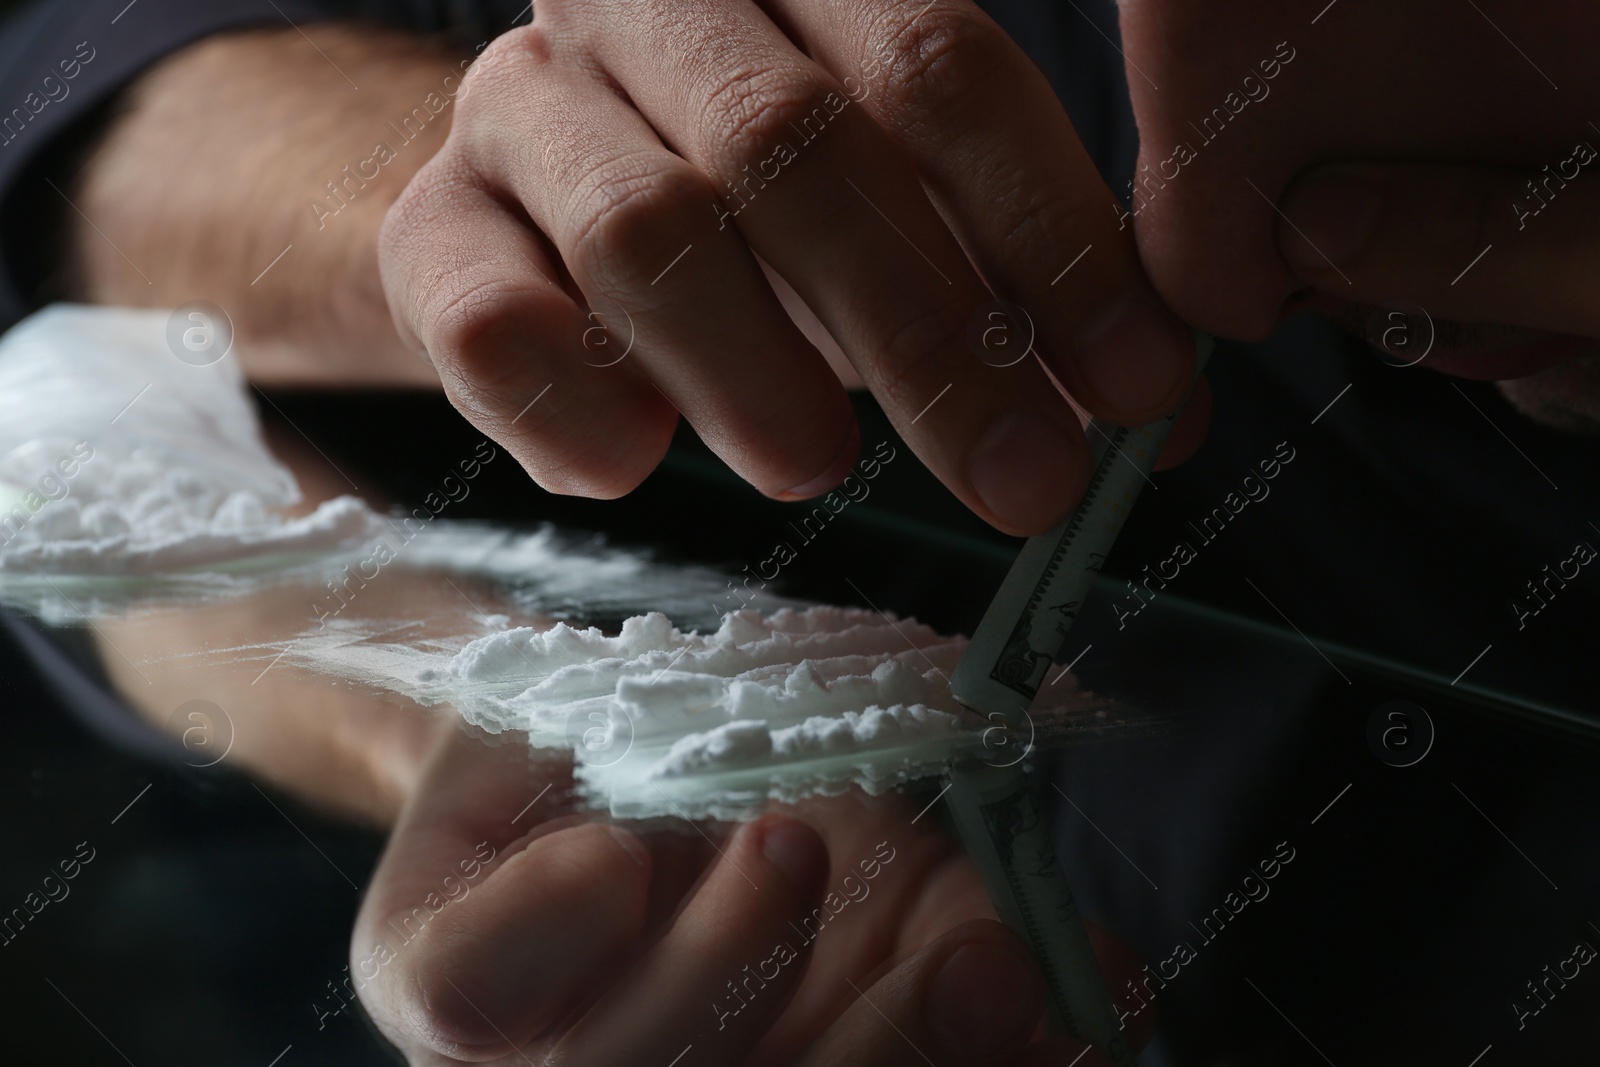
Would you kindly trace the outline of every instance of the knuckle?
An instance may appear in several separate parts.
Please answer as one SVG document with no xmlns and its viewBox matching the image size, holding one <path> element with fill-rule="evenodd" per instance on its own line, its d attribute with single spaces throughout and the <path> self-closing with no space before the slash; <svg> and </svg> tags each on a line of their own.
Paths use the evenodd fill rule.
<svg viewBox="0 0 1600 1067">
<path fill-rule="evenodd" d="M 461 200 L 475 192 L 469 168 L 458 158 L 444 150 L 419 171 L 388 208 L 377 234 L 376 249 L 380 280 L 396 322 L 420 339 L 427 335 L 428 296 L 449 280 L 449 274 L 439 268 L 441 231 L 448 232 L 449 220 L 459 208 Z"/>
<path fill-rule="evenodd" d="M 964 112 L 975 103 L 976 91 L 1009 56 L 1005 37 L 975 5 L 937 0 L 930 8 L 914 0 L 894 6 L 890 16 L 896 21 L 881 29 L 877 56 L 867 64 L 874 73 L 868 83 L 883 112 L 906 124 L 917 124 L 959 108 Z"/>
<path fill-rule="evenodd" d="M 594 0 L 541 0 L 536 6 L 533 20 L 524 28 L 547 27 L 564 27 L 581 22 L 586 9 L 593 5 Z"/>
<path fill-rule="evenodd" d="M 541 867 L 547 882 L 550 907 L 557 914 L 596 904 L 595 885 L 605 885 L 604 902 L 606 912 L 620 911 L 619 919 L 642 918 L 637 909 L 643 902 L 645 883 L 634 860 L 623 851 L 604 824 L 587 821 L 552 836 L 552 841 L 560 846 L 541 858 Z"/>
<path fill-rule="evenodd" d="M 774 417 L 768 412 L 754 413 L 736 397 L 711 396 L 691 419 L 699 436 L 736 471 L 760 483 L 757 488 L 774 488 L 780 491 L 798 482 L 799 478 L 783 480 L 781 476 L 787 455 L 803 448 L 806 427 L 801 426 L 797 434 L 777 432 L 783 416 Z M 763 484 L 776 473 L 784 484 L 770 487 Z"/>
<path fill-rule="evenodd" d="M 505 278 L 461 278 L 462 271 L 453 271 L 441 278 L 420 333 L 429 353 L 451 388 L 452 398 L 469 413 L 494 419 L 515 402 L 526 382 L 528 367 L 518 351 L 518 339 L 538 336 L 529 322 L 536 293 L 529 285 Z"/>
<path fill-rule="evenodd" d="M 769 156 L 778 142 L 794 139 L 793 127 L 821 111 L 824 124 L 834 118 L 824 102 L 833 91 L 814 75 L 798 68 L 765 67 L 738 71 L 709 93 L 705 107 L 705 126 L 716 139 L 713 155 L 724 160 L 732 175 L 738 175 L 743 164 L 753 164 Z"/>
<path fill-rule="evenodd" d="M 553 35 L 548 27 L 545 12 L 541 6 L 540 24 L 516 27 L 496 37 L 470 65 L 464 83 L 466 95 L 495 95 L 511 86 L 520 86 L 531 73 L 549 63 L 556 49 Z"/>
<path fill-rule="evenodd" d="M 1081 197 L 1051 189 L 1035 189 L 1003 201 L 997 208 L 997 229 L 1002 235 L 998 247 L 1001 263 L 1027 264 L 1057 248 L 1070 234 L 1092 232 L 1093 225 L 1101 220 L 1091 212 L 1104 211 L 1101 201 L 1089 202 Z"/>
<path fill-rule="evenodd" d="M 619 297 L 634 292 L 658 276 L 662 268 L 683 249 L 678 239 L 683 232 L 683 220 L 700 211 L 710 218 L 712 198 L 703 177 L 685 167 L 672 166 L 639 173 L 639 168 L 610 168 L 588 180 L 589 191 L 580 197 L 574 211 L 578 221 L 573 229 L 568 260 L 575 274 L 592 280 L 597 290 L 589 295 Z"/>
<path fill-rule="evenodd" d="M 701 439 L 751 485 L 767 493 L 783 492 L 812 478 L 835 456 L 852 422 L 848 401 L 841 396 L 834 400 L 821 396 L 800 381 L 784 382 L 781 405 L 752 400 L 746 393 L 726 390 L 708 392 L 691 413 L 688 405 L 684 408 Z"/>
<path fill-rule="evenodd" d="M 386 916 L 384 926 L 406 936 L 408 949 L 385 978 L 397 1002 L 389 1013 L 401 1024 L 399 1028 L 445 1055 L 479 1060 L 536 1030 L 567 1002 L 583 972 L 562 972 L 559 963 L 549 969 L 561 975 L 553 982 L 522 987 L 507 997 L 503 972 L 484 963 L 484 939 L 496 932 L 483 926 L 483 915 L 464 914 L 448 904 L 434 911 L 421 904 Z M 509 878 L 518 900 L 518 931 L 543 952 L 564 953 L 593 940 L 626 943 L 644 926 L 648 905 L 648 877 L 599 823 L 562 828 L 539 839 L 507 858 L 495 878 Z"/>
<path fill-rule="evenodd" d="M 896 328 L 880 347 L 879 370 L 881 386 L 880 398 L 888 404 L 915 405 L 919 399 L 925 401 L 930 384 L 944 373 L 940 368 L 948 366 L 949 353 L 963 346 L 969 315 L 954 303 L 940 302 L 916 315 Z"/>
<path fill-rule="evenodd" d="M 378 235 L 379 263 L 387 268 L 397 263 L 407 261 L 415 246 L 428 244 L 435 224 L 453 199 L 466 191 L 464 176 L 447 147 L 415 174 L 387 210 Z"/>
</svg>

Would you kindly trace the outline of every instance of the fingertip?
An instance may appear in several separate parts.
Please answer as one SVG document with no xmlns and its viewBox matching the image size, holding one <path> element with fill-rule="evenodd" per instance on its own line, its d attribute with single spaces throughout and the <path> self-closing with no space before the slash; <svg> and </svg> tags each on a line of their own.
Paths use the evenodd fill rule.
<svg viewBox="0 0 1600 1067">
<path fill-rule="evenodd" d="M 828 871 L 829 859 L 826 845 L 816 831 L 801 820 L 773 814 L 768 814 L 753 824 L 749 832 L 766 863 L 778 872 L 802 900 L 810 901 L 819 894 Z"/>
<path fill-rule="evenodd" d="M 1140 289 L 1115 302 L 1097 319 L 1088 323 L 1078 335 L 1075 357 L 1074 397 L 1097 417 L 1123 425 L 1141 425 L 1171 412 L 1181 401 L 1194 377 L 1196 357 L 1192 330 L 1152 295 Z"/>
<path fill-rule="evenodd" d="M 602 398 L 604 406 L 580 428 L 563 418 L 554 426 L 536 422 L 517 434 L 515 420 L 498 434 L 514 457 L 539 487 L 553 494 L 601 500 L 617 499 L 631 493 L 655 471 L 671 446 L 679 418 L 677 411 L 657 390 L 648 386 Z"/>
<path fill-rule="evenodd" d="M 1045 989 L 1039 970 L 1015 936 L 994 920 L 974 920 L 947 934 L 948 948 L 927 986 L 924 1002 L 930 1028 L 940 1035 L 949 1051 L 962 1058 L 995 1060 L 1025 1047 L 1038 1026 L 1045 1005 Z"/>
<path fill-rule="evenodd" d="M 821 495 L 839 486 L 851 472 L 859 456 L 861 440 L 859 426 L 852 415 L 845 441 L 835 456 L 820 474 L 798 486 L 772 494 L 773 499 L 785 502 L 800 501 Z"/>
<path fill-rule="evenodd" d="M 651 864 L 641 841 L 623 829 L 602 823 L 586 823 L 533 839 L 466 894 L 425 919 L 419 909 L 390 923 L 408 936 L 394 986 L 406 1030 L 438 1053 L 458 1058 L 480 1059 L 519 1047 L 547 1026 L 586 984 L 629 947 L 645 923 Z"/>
<path fill-rule="evenodd" d="M 1088 465 L 1080 434 L 1071 437 L 1065 427 L 1037 412 L 1013 411 L 1003 414 L 973 448 L 968 463 L 968 480 L 987 514 L 983 516 L 1001 531 L 1018 536 L 1031 536 L 1052 528 L 1077 502 L 1087 485 Z"/>
</svg>

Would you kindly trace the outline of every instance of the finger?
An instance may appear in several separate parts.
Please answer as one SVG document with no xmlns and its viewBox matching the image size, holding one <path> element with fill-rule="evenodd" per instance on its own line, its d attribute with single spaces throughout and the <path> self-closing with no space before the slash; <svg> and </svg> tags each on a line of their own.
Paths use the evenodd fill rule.
<svg viewBox="0 0 1600 1067">
<path fill-rule="evenodd" d="M 515 193 L 539 229 L 549 236 L 591 306 L 617 324 L 627 322 L 633 348 L 629 360 L 642 367 L 715 452 L 747 480 L 771 496 L 791 499 L 819 494 L 837 485 L 857 459 L 854 416 L 843 389 L 825 362 L 784 312 L 748 247 L 715 218 L 715 193 L 705 175 L 665 148 L 645 120 L 600 79 L 549 56 L 542 27 L 504 34 L 480 60 L 471 113 L 458 120 L 478 166 L 493 183 Z"/>
<path fill-rule="evenodd" d="M 855 999 L 801 1059 L 796 1067 L 885 1067 L 892 1064 L 1005 1064 L 1024 1050 L 1039 1024 L 1046 1001 L 1042 976 L 1017 938 L 994 920 L 973 920 L 950 931 L 867 988 L 854 986 Z"/>
<path fill-rule="evenodd" d="M 544 835 L 504 861 L 470 896 L 440 914 L 417 935 L 416 949 L 395 972 L 410 998 L 406 1013 L 427 1045 L 446 1055 L 472 1059 L 510 1052 L 534 1038 L 573 1004 L 589 997 L 593 984 L 629 949 L 644 927 L 649 881 L 649 853 L 633 835 L 620 827 L 590 823 Z"/>
<path fill-rule="evenodd" d="M 1048 527 L 1074 503 L 1087 478 L 1087 451 L 1072 413 L 1031 358 L 1001 369 L 975 355 L 967 331 L 991 296 L 928 199 L 913 169 L 880 128 L 848 102 L 843 86 L 796 49 L 758 8 L 731 0 L 688 0 L 670 6 L 605 2 L 570 7 L 566 17 L 580 23 L 585 43 L 673 150 L 711 177 L 721 197 L 720 217 L 785 278 L 834 336 L 905 439 L 936 475 L 972 509 L 1008 533 L 1033 533 Z"/>
<path fill-rule="evenodd" d="M 505 446 L 540 486 L 552 492 L 610 498 L 631 490 L 654 468 L 669 445 L 678 414 L 649 382 L 629 367 L 598 368 L 588 365 L 583 341 L 593 324 L 555 281 L 558 271 L 536 239 L 478 178 L 452 160 L 448 150 L 422 168 L 387 215 L 380 237 L 379 260 L 385 290 L 399 333 L 431 360 L 453 405 L 477 427 Z"/>
<path fill-rule="evenodd" d="M 816 833 L 800 821 L 772 815 L 743 828 L 728 841 L 724 854 L 672 927 L 632 970 L 573 1027 L 552 1054 L 556 1062 L 619 1067 L 675 1056 L 692 1046 L 696 1065 L 731 1065 L 743 1062 L 753 1044 L 782 1009 L 806 966 L 807 946 L 792 925 L 811 907 L 827 872 L 828 853 Z"/>
<path fill-rule="evenodd" d="M 892 0 L 822 7 L 806 0 L 762 0 L 811 56 L 833 73 L 865 112 L 903 148 L 995 292 L 1024 308 L 1036 332 L 1035 348 L 1080 404 L 1098 417 L 1133 426 L 1166 414 L 1182 399 L 1193 376 L 1194 348 L 1189 330 L 1156 299 L 1139 265 L 1132 235 L 1049 83 L 1018 45 L 970 0 Z"/>
<path fill-rule="evenodd" d="M 1421 305 L 1431 316 L 1600 337 L 1600 305 L 1592 281 L 1600 271 L 1600 188 L 1576 167 L 1594 163 L 1595 151 L 1581 145 L 1572 158 L 1533 177 L 1528 170 L 1425 164 L 1359 163 L 1320 168 L 1300 176 L 1284 194 L 1278 237 L 1280 252 L 1304 281 L 1319 289 L 1354 301 L 1381 304 L 1403 299 Z"/>
<path fill-rule="evenodd" d="M 528 757 L 465 740 L 448 747 L 431 767 L 393 833 L 359 916 L 352 944 L 352 975 L 377 1023 L 402 1047 L 427 1049 L 456 1058 L 479 1059 L 520 1046 L 587 993 L 613 962 L 630 950 L 644 924 L 651 877 L 650 855 L 637 838 L 620 828 L 545 818 L 560 811 L 530 781 Z"/>
<path fill-rule="evenodd" d="M 1203 374 L 1196 377 L 1176 419 L 1173 428 L 1158 457 L 1155 470 L 1164 470 L 1176 467 L 1191 457 L 1203 443 L 1210 421 L 1212 409 L 1212 398 L 1208 383 Z M 1090 420 L 1090 414 L 1074 406 L 1080 423 L 1086 428 Z"/>
</svg>

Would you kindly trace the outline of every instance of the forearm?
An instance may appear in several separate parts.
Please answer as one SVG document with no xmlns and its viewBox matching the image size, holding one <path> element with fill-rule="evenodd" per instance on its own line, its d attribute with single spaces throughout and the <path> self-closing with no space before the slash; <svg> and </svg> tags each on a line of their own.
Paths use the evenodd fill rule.
<svg viewBox="0 0 1600 1067">
<path fill-rule="evenodd" d="M 376 237 L 386 211 L 409 180 L 445 140 L 464 57 L 430 41 L 362 26 L 328 25 L 223 35 L 198 42 L 154 68 L 129 90 L 123 108 L 86 164 L 75 191 L 69 249 L 84 300 L 161 308 L 204 299 L 225 309 L 235 328 L 235 351 L 252 379 L 277 384 L 438 384 L 434 371 L 399 342 L 377 274 Z"/>
</svg>

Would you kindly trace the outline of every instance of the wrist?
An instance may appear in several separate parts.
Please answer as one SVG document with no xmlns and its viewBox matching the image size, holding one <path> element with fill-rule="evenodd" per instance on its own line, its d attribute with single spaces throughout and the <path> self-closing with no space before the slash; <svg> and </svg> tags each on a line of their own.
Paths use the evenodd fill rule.
<svg viewBox="0 0 1600 1067">
<path fill-rule="evenodd" d="M 120 112 L 83 168 L 72 197 L 83 213 L 74 216 L 71 244 L 84 299 L 137 306 L 174 306 L 201 299 L 221 306 L 233 323 L 236 353 L 253 379 L 279 385 L 438 384 L 433 371 L 402 346 L 392 324 L 378 275 L 376 242 L 385 212 L 409 180 L 445 140 L 462 59 L 422 39 L 364 27 L 331 24 L 298 30 L 258 30 L 210 37 L 170 57 L 131 86 Z"/>
</svg>

